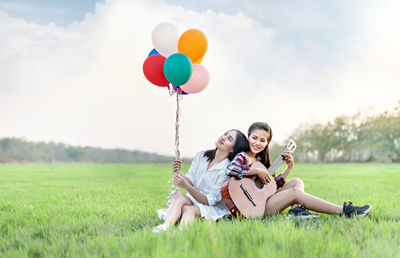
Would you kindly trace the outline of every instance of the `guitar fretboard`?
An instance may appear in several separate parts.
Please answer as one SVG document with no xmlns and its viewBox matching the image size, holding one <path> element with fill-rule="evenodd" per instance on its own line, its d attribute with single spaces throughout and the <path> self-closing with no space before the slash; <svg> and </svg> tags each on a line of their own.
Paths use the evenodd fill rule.
<svg viewBox="0 0 400 258">
<path fill-rule="evenodd" d="M 276 158 L 268 169 L 267 169 L 268 171 L 271 175 L 275 173 L 279 166 L 281 165 L 285 158 L 285 156 L 283 156 L 283 153 Z M 286 146 L 285 152 L 289 151 L 290 152 L 294 152 L 296 148 L 296 144 L 293 140 L 289 140 L 288 144 Z"/>
<path fill-rule="evenodd" d="M 276 158 L 268 169 L 268 171 L 271 175 L 275 173 L 275 172 L 284 160 L 284 156 L 282 155 L 281 155 Z"/>
</svg>

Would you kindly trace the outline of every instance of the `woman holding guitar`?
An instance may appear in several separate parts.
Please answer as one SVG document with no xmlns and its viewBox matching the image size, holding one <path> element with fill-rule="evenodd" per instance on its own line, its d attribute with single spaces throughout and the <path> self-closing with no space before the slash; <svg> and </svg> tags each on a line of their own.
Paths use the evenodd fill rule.
<svg viewBox="0 0 400 258">
<path fill-rule="evenodd" d="M 304 207 L 313 211 L 330 214 L 343 214 L 347 217 L 355 216 L 360 217 L 365 216 L 371 209 L 371 205 L 366 205 L 361 207 L 353 206 L 351 202 L 347 203 L 345 202 L 343 206 L 336 205 L 304 192 L 304 183 L 299 179 L 293 179 L 285 185 L 285 180 L 294 166 L 293 158 L 290 152 L 285 152 L 284 154 L 287 167 L 284 173 L 275 178 L 276 184 L 279 189 L 266 200 L 265 207 L 264 216 L 275 214 L 281 212 L 289 206 L 293 208 L 289 210 L 288 215 L 302 218 L 318 218 L 318 215 L 308 212 Z M 248 176 L 255 175 L 260 178 L 264 184 L 268 183 L 274 180 L 267 170 L 271 165 L 269 154 L 268 146 L 272 138 L 272 131 L 267 123 L 257 122 L 251 125 L 248 131 L 249 151 L 238 153 L 227 167 L 226 174 L 230 176 L 235 176 L 241 178 Z"/>
<path fill-rule="evenodd" d="M 181 160 L 175 160 L 172 166 L 174 171 L 173 180 L 173 184 L 187 191 L 186 195 L 178 191 L 174 196 L 172 203 L 169 207 L 167 213 L 164 223 L 154 228 L 152 232 L 158 232 L 167 230 L 171 226 L 181 219 L 181 225 L 186 225 L 191 222 L 197 217 L 204 217 L 212 220 L 216 220 L 230 213 L 222 201 L 220 190 L 221 186 L 228 178 L 225 174 L 226 167 L 233 158 L 239 153 L 248 149 L 248 142 L 246 136 L 238 130 L 230 130 L 220 136 L 215 145 L 215 149 L 199 152 L 192 161 L 189 171 L 186 175 L 181 172 Z"/>
</svg>

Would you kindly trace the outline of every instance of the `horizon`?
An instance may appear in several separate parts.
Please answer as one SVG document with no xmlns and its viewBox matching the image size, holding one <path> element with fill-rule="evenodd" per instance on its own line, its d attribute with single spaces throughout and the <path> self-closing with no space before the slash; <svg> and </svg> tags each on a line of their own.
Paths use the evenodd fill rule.
<svg viewBox="0 0 400 258">
<path fill-rule="evenodd" d="M 0 137 L 0 141 L 5 140 L 21 140 L 26 143 L 41 143 L 50 144 L 63 145 L 67 147 L 82 148 L 88 148 L 106 150 L 121 150 L 131 152 L 141 152 L 149 154 L 154 154 L 163 156 L 168 157 L 173 157 L 172 153 L 168 154 L 164 154 L 156 152 L 146 151 L 139 149 L 132 149 L 121 147 L 104 147 L 93 145 L 74 145 L 64 142 L 51 140 L 31 140 L 24 137 L 9 137 Z M 367 118 L 375 117 L 382 114 L 387 112 L 390 114 L 396 111 L 398 109 L 388 110 L 383 110 L 376 107 L 370 106 L 368 110 L 364 110 L 364 112 L 360 111 L 356 114 L 349 115 L 350 118 L 354 118 L 358 115 L 359 122 L 363 121 Z M 286 143 L 283 141 L 279 142 L 274 139 L 272 139 L 270 147 L 279 146 L 283 147 Z M 194 156 L 182 156 L 181 159 L 188 160 L 192 159 Z M 303 124 L 298 126 L 299 129 L 302 126 L 311 126 L 316 124 Z M 399 99 L 397 107 L 400 108 L 400 101 Z M 330 123 L 335 121 L 333 120 L 327 122 Z M 328 124 L 323 124 L 321 125 L 325 126 Z M 290 140 L 287 137 L 286 141 Z M 203 151 L 207 149 L 205 149 L 198 151 Z M 293 140 L 297 140 L 294 137 Z"/>
</svg>

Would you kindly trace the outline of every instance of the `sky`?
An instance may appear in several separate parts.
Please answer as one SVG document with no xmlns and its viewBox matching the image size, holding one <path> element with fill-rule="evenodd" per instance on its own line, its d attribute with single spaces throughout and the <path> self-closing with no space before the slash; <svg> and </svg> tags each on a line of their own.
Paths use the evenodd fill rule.
<svg viewBox="0 0 400 258">
<path fill-rule="evenodd" d="M 142 72 L 143 63 L 152 47 L 151 34 L 154 27 L 163 22 L 174 23 L 182 32 L 191 28 L 201 29 L 208 38 L 208 48 L 202 63 L 210 72 L 210 83 L 204 91 L 184 97 L 181 103 L 180 146 L 182 156 L 193 157 L 197 151 L 212 148 L 220 135 L 227 130 L 236 128 L 245 132 L 252 122 L 265 121 L 273 128 L 275 142 L 282 143 L 299 125 L 319 122 L 324 123 L 337 117 L 373 107 L 380 110 L 393 108 L 400 98 L 400 62 L 399 3 L 395 1 L 242 1 L 236 0 L 206 1 L 156 0 L 54 1 L 0 1 L 0 137 L 22 137 L 34 141 L 53 141 L 76 145 L 134 149 L 174 155 L 175 113 L 176 103 L 165 88 L 156 87 L 147 81 Z"/>
</svg>

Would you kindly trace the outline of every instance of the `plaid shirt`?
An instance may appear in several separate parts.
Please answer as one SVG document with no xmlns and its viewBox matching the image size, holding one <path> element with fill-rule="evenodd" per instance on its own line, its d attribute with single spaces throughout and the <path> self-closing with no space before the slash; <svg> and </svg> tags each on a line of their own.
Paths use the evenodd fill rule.
<svg viewBox="0 0 400 258">
<path fill-rule="evenodd" d="M 244 152 L 239 152 L 234 158 L 228 165 L 226 169 L 225 174 L 229 176 L 234 176 L 240 178 L 242 178 L 248 176 L 250 169 L 250 165 L 248 165 L 249 161 L 248 155 Z M 285 184 L 285 179 L 281 174 L 275 178 L 275 180 L 277 184 L 277 190 Z"/>
</svg>

